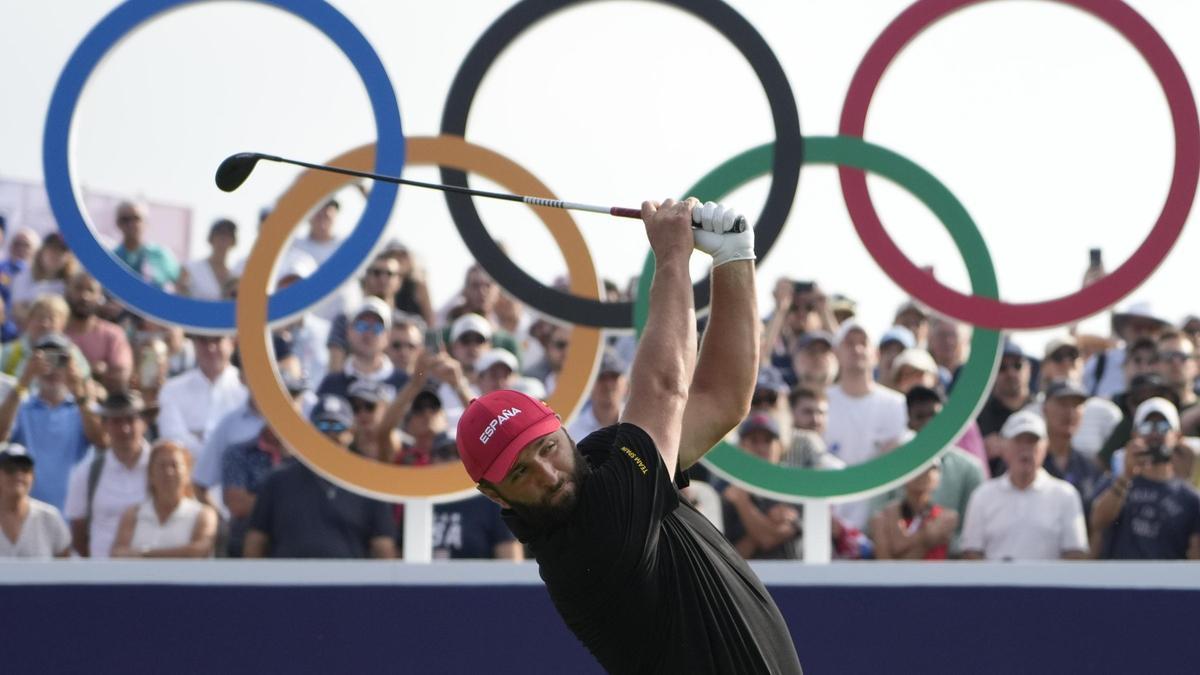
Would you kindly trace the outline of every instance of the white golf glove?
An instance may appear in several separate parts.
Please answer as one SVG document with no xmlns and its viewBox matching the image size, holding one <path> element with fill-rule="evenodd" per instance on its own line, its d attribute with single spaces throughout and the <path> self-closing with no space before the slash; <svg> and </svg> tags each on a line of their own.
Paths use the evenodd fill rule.
<svg viewBox="0 0 1200 675">
<path fill-rule="evenodd" d="M 713 202 L 708 202 L 693 209 L 693 220 L 699 227 L 693 231 L 695 248 L 712 256 L 714 268 L 726 263 L 738 260 L 755 260 L 753 228 L 748 224 L 742 232 L 732 232 L 739 215 L 729 208 Z"/>
</svg>

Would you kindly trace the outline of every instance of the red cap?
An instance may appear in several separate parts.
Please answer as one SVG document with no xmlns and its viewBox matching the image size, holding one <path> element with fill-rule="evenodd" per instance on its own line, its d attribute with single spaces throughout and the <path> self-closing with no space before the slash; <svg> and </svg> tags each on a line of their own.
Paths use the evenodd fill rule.
<svg viewBox="0 0 1200 675">
<path fill-rule="evenodd" d="M 457 444 L 461 459 L 471 479 L 478 483 L 482 478 L 496 484 L 502 480 L 523 448 L 535 439 L 558 430 L 561 424 L 555 412 L 544 403 L 521 392 L 510 390 L 498 390 L 473 400 L 460 418 L 457 428 Z"/>
</svg>

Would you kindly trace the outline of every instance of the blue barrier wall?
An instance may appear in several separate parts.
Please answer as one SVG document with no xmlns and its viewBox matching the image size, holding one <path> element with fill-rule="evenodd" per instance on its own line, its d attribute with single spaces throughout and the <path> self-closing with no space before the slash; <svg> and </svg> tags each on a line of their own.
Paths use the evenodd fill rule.
<svg viewBox="0 0 1200 675">
<path fill-rule="evenodd" d="M 14 584 L 0 586 L 5 652 L 0 673 L 144 672 L 365 673 L 585 673 L 601 671 L 559 620 L 543 587 L 533 583 L 462 585 L 379 583 L 360 586 L 345 578 L 336 585 L 238 584 Z M 1200 590 L 1038 586 L 830 585 L 768 585 L 789 624 L 806 672 L 811 673 L 1149 673 L 1196 672 L 1195 636 L 1200 630 Z"/>
</svg>

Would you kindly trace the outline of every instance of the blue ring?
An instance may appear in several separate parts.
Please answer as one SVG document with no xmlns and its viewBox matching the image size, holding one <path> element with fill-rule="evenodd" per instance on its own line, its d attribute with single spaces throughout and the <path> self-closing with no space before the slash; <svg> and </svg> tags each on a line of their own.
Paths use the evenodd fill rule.
<svg viewBox="0 0 1200 675">
<path fill-rule="evenodd" d="M 236 327 L 235 304 L 231 301 L 202 300 L 170 294 L 147 284 L 99 244 L 80 211 L 70 171 L 69 135 L 80 93 L 101 58 L 129 32 L 160 13 L 198 0 L 129 0 L 110 12 L 91 30 L 73 52 L 55 86 L 46 119 L 43 142 L 43 169 L 50 204 L 62 235 L 80 262 L 106 288 L 131 308 L 158 321 L 211 332 L 231 331 Z M 395 92 L 383 64 L 363 34 L 346 17 L 330 5 L 318 0 L 253 0 L 285 10 L 309 23 L 330 38 L 352 63 L 366 87 L 374 115 L 377 138 L 375 172 L 399 176 L 404 164 L 405 144 Z M 399 190 L 397 185 L 378 182 L 371 190 L 358 224 L 330 259 L 311 276 L 277 293 L 269 301 L 270 322 L 296 315 L 328 295 L 348 279 L 372 251 L 385 228 Z"/>
</svg>

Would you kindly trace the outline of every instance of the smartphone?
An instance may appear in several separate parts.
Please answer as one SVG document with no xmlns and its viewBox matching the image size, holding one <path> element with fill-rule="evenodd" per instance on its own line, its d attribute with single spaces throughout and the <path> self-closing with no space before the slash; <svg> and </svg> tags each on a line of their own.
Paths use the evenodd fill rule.
<svg viewBox="0 0 1200 675">
<path fill-rule="evenodd" d="M 1096 268 L 1102 267 L 1102 252 L 1100 248 L 1092 248 L 1089 252 L 1089 267 Z"/>
<path fill-rule="evenodd" d="M 794 284 L 794 292 L 797 294 L 804 294 L 811 293 L 814 289 L 816 284 L 812 281 L 796 281 Z"/>
<path fill-rule="evenodd" d="M 425 335 L 425 349 L 430 352 L 441 352 L 443 344 L 441 331 L 439 329 L 431 328 L 426 330 Z"/>
</svg>

